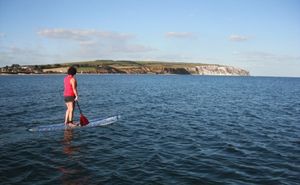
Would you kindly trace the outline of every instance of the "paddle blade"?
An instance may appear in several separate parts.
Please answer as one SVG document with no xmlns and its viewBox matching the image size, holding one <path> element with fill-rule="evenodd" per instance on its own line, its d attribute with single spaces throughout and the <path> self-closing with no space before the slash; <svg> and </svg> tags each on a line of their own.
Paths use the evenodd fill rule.
<svg viewBox="0 0 300 185">
<path fill-rule="evenodd" d="M 80 118 L 80 125 L 83 126 L 87 125 L 89 122 L 87 118 L 83 115 L 81 113 Z"/>
</svg>

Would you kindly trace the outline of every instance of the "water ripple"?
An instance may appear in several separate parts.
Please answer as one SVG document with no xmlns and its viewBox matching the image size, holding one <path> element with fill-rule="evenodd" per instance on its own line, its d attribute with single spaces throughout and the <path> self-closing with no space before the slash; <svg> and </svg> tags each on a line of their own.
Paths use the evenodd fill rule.
<svg viewBox="0 0 300 185">
<path fill-rule="evenodd" d="M 61 93 L 63 76 L 46 76 L 0 77 L 6 79 L 0 81 L 0 122 L 0 182 L 5 185 L 12 184 L 233 184 L 295 184 L 299 183 L 300 165 L 300 142 L 299 138 L 300 102 L 298 95 L 300 91 L 299 78 L 257 78 L 188 76 L 130 75 L 78 75 L 81 104 L 86 116 L 90 119 L 122 114 L 122 119 L 114 124 L 99 128 L 43 133 L 32 133 L 25 131 L 29 127 L 62 122 L 65 109 Z M 22 101 L 16 100 L 20 87 L 25 91 Z M 74 117 L 79 118 L 78 109 Z"/>
</svg>

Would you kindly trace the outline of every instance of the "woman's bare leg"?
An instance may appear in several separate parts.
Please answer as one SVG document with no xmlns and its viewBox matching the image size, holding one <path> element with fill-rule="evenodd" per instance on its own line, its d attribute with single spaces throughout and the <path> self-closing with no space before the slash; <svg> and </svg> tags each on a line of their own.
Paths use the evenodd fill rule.
<svg viewBox="0 0 300 185">
<path fill-rule="evenodd" d="M 68 124 L 66 125 L 73 127 L 78 125 L 74 124 L 73 125 L 73 120 L 74 110 L 75 102 L 70 102 L 66 103 L 67 108 L 65 118 L 65 124 Z"/>
<path fill-rule="evenodd" d="M 73 116 L 74 110 L 73 106 L 74 108 L 74 103 L 72 102 L 67 102 L 66 104 L 67 108 L 65 118 L 65 124 L 67 124 L 69 122 L 73 121 Z"/>
</svg>

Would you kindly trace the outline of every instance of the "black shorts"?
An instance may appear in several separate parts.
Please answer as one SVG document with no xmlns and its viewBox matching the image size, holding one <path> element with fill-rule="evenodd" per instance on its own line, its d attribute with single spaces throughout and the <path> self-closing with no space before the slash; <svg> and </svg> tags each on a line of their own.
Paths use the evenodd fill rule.
<svg viewBox="0 0 300 185">
<path fill-rule="evenodd" d="M 74 102 L 75 98 L 75 96 L 64 96 L 64 100 L 66 103 L 69 102 Z"/>
</svg>

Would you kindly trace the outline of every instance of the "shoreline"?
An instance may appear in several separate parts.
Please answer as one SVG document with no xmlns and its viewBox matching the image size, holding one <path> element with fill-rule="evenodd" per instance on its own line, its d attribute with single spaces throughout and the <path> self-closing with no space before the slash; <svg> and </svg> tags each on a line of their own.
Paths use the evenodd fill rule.
<svg viewBox="0 0 300 185">
<path fill-rule="evenodd" d="M 146 76 L 186 76 L 192 76 L 215 77 L 242 77 L 261 78 L 300 78 L 300 77 L 292 76 L 256 76 L 248 75 L 250 76 L 234 75 L 210 75 L 192 74 L 167 74 L 169 73 L 163 74 L 155 74 L 147 73 L 143 74 L 139 73 L 82 73 L 83 74 L 79 73 L 75 74 L 78 76 L 83 75 L 93 75 L 102 76 L 100 75 L 107 76 L 117 76 L 122 75 L 126 76 L 128 75 L 141 76 L 145 75 Z M 66 75 L 66 73 L 28 73 L 30 74 L 22 73 L 15 73 L 17 74 L 9 73 L 0 73 L 0 77 L 3 76 L 55 76 Z"/>
<path fill-rule="evenodd" d="M 161 62 L 155 61 L 151 62 L 143 61 L 131 61 L 119 60 L 115 61 L 111 60 L 94 60 L 96 61 L 74 62 L 70 63 L 38 65 L 29 65 L 25 66 L 17 64 L 0 68 L 0 73 L 25 74 L 64 74 L 67 72 L 68 66 L 73 66 L 77 68 L 78 74 L 82 73 L 95 74 L 158 74 L 169 74 L 192 75 L 200 75 L 233 76 L 249 76 L 250 72 L 246 70 L 237 67 L 214 64 L 192 63 L 168 62 Z"/>
</svg>

